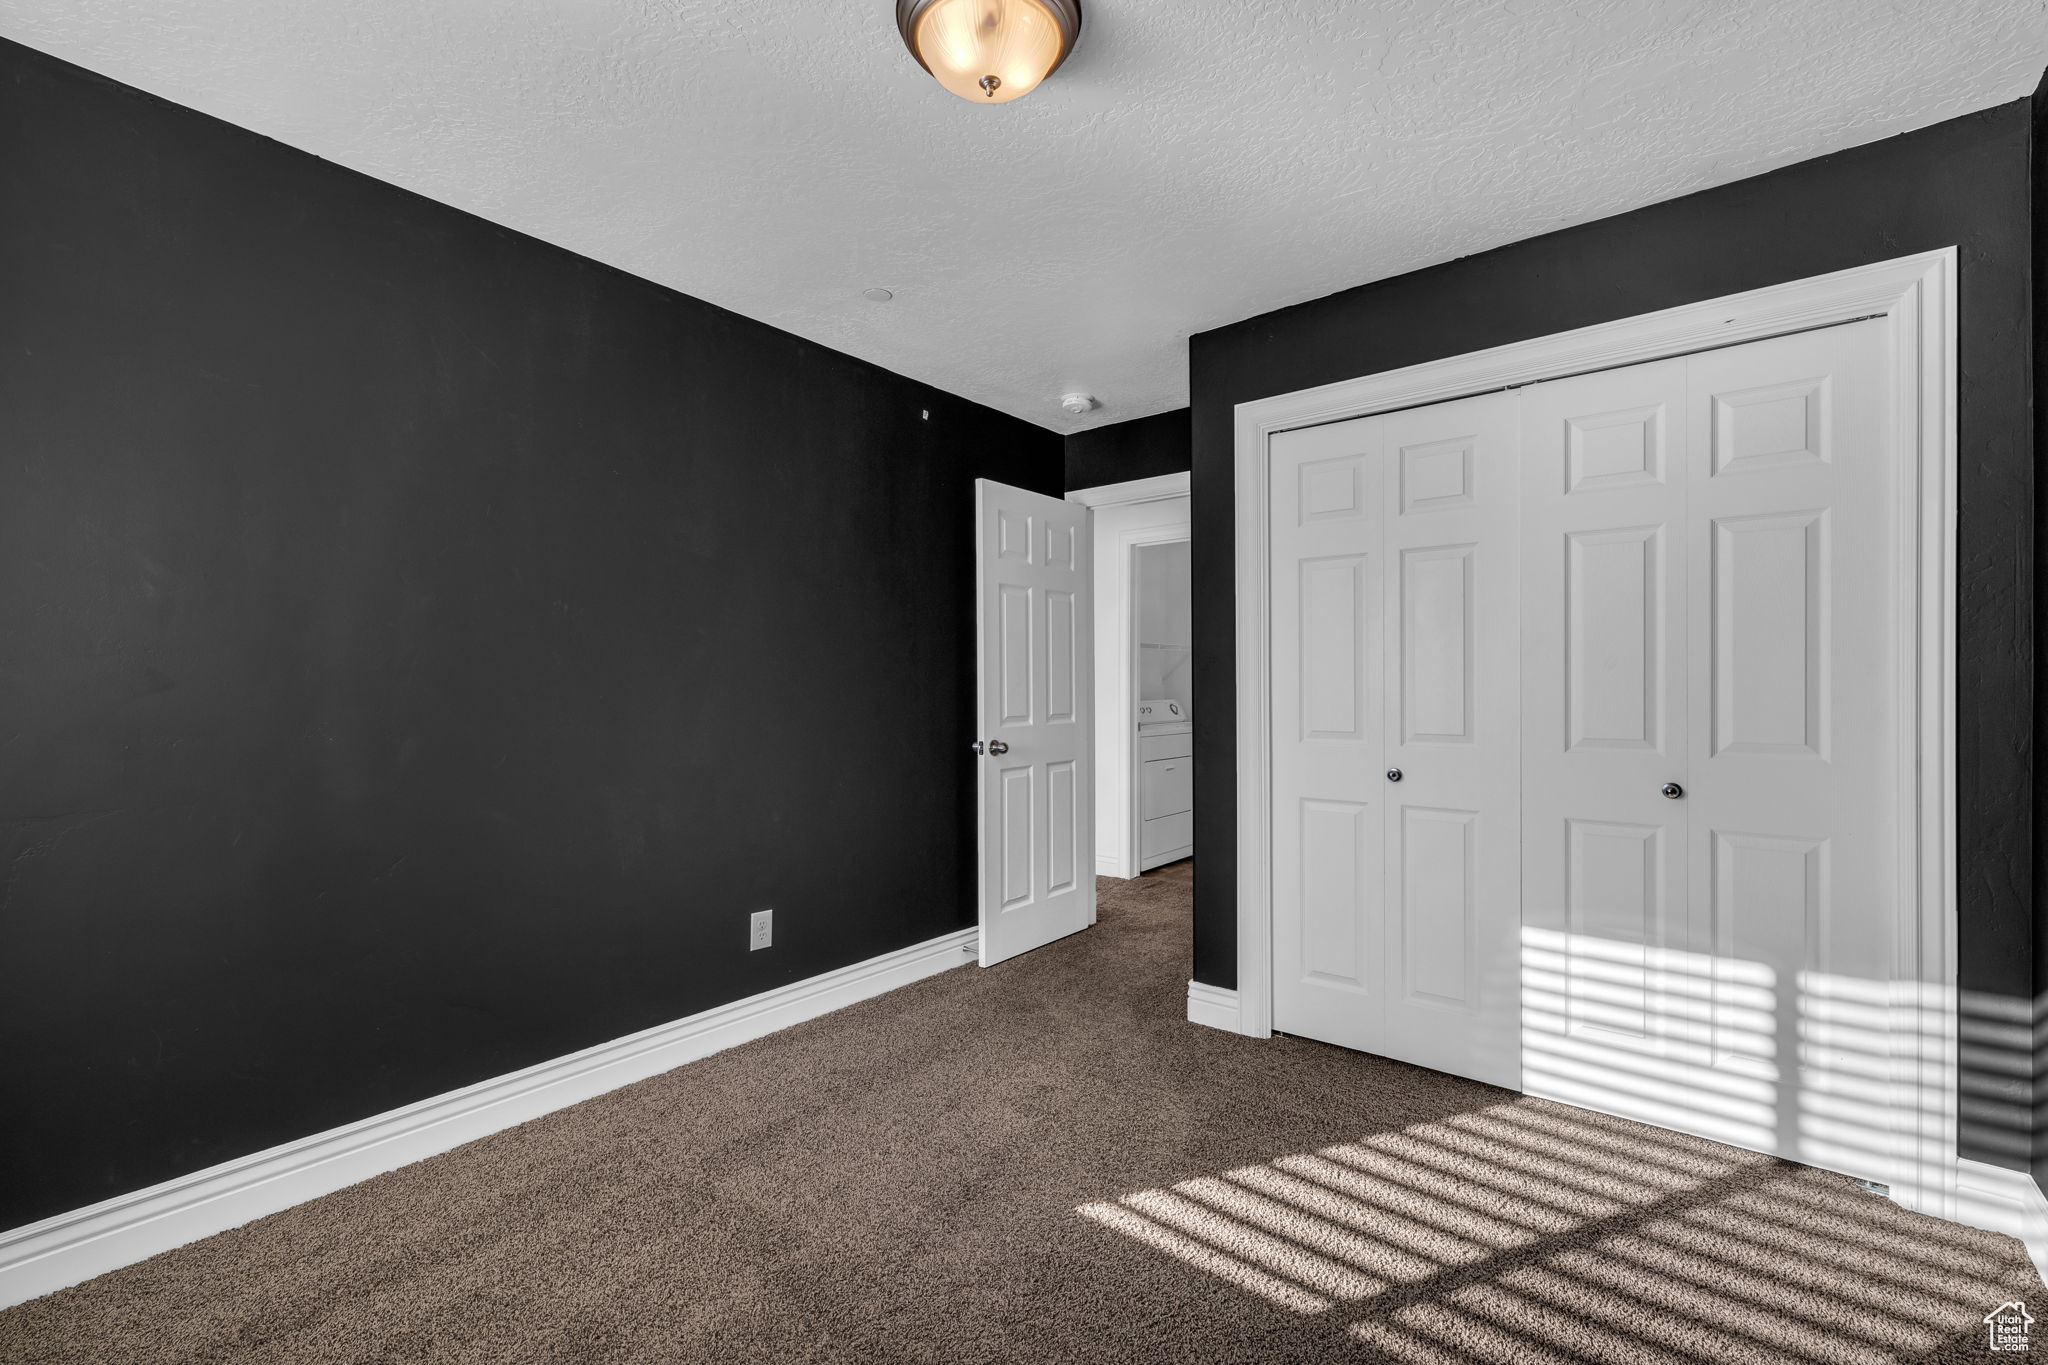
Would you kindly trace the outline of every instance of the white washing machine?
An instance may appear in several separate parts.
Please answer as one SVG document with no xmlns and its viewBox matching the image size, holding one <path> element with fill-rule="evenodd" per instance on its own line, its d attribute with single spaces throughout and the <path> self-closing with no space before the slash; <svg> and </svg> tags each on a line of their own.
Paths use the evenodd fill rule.
<svg viewBox="0 0 2048 1365">
<path fill-rule="evenodd" d="M 1140 701 L 1137 714 L 1138 754 L 1139 871 L 1191 856 L 1193 850 L 1192 801 L 1192 721 L 1179 701 L 1170 698 Z"/>
</svg>

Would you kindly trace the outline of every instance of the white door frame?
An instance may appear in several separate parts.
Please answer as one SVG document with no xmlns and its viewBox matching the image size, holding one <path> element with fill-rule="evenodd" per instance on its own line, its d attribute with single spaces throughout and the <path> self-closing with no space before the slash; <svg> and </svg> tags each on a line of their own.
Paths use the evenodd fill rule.
<svg viewBox="0 0 2048 1365">
<path fill-rule="evenodd" d="M 1901 639 L 1911 641 L 1900 670 L 1899 772 L 1918 776 L 1902 784 L 1899 829 L 1919 831 L 1899 847 L 1898 884 L 1906 889 L 1892 941 L 1894 1146 L 1899 1168 L 1917 1173 L 1912 1187 L 1892 1191 L 1906 1206 L 1949 1218 L 1955 1209 L 1956 1025 L 1955 563 L 1956 487 L 1956 249 L 1951 247 L 1237 405 L 1235 412 L 1236 701 L 1238 814 L 1237 1031 L 1269 1037 L 1272 1020 L 1268 502 L 1270 437 L 1279 432 L 1861 319 L 1883 318 L 1889 331 L 1896 430 L 1901 441 L 1899 514 Z"/>
<path fill-rule="evenodd" d="M 1122 810 L 1122 849 L 1097 848 L 1096 873 L 1126 879 L 1139 876 L 1141 828 L 1135 719 L 1139 678 L 1136 632 L 1135 558 L 1138 547 L 1190 539 L 1189 517 L 1118 532 L 1112 558 L 1097 556 L 1093 591 L 1096 621 L 1114 626 L 1115 648 L 1096 650 L 1096 667 L 1107 671 L 1121 710 L 1108 711 L 1098 702 L 1096 722 L 1098 739 L 1097 792 L 1098 811 L 1104 805 Z M 1098 509 L 1188 498 L 1191 474 L 1182 472 L 1069 492 L 1066 500 L 1089 507 L 1091 542 L 1094 538 L 1094 513 Z"/>
</svg>

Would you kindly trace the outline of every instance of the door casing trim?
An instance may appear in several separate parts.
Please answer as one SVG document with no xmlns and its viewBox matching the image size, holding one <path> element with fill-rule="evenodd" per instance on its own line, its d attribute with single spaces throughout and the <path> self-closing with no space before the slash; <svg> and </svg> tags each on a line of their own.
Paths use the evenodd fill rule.
<svg viewBox="0 0 2048 1365">
<path fill-rule="evenodd" d="M 1909 888 L 1892 934 L 1894 1150 L 1900 1168 L 1915 1175 L 1892 1195 L 1908 1207 L 1946 1218 L 1956 1214 L 1956 943 L 1957 907 L 1955 744 L 1957 404 L 1956 247 L 1941 249 L 1239 404 L 1234 417 L 1235 511 L 1237 840 L 1237 1028 L 1251 1037 L 1271 1036 L 1272 1008 L 1269 499 L 1270 439 L 1277 433 L 1859 320 L 1885 320 L 1903 483 L 1898 526 L 1903 617 L 1899 758 L 1904 772 L 1900 829 L 1918 829 L 1918 838 L 1900 841 L 1899 885 Z"/>
<path fill-rule="evenodd" d="M 1064 496 L 1067 501 L 1076 502 L 1092 508 L 1129 503 L 1138 503 L 1190 496 L 1191 472 L 1182 471 L 1147 478 L 1068 491 Z"/>
</svg>

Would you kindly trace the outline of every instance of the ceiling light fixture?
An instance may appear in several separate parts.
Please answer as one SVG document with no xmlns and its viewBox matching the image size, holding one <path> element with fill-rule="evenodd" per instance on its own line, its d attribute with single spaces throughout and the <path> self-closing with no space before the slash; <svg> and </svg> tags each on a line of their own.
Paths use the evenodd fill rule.
<svg viewBox="0 0 2048 1365">
<path fill-rule="evenodd" d="M 979 103 L 1004 103 L 1024 96 L 1058 68 L 1072 50 L 1081 26 L 1080 0 L 896 0 L 898 30 L 915 58 L 947 91 Z"/>
</svg>

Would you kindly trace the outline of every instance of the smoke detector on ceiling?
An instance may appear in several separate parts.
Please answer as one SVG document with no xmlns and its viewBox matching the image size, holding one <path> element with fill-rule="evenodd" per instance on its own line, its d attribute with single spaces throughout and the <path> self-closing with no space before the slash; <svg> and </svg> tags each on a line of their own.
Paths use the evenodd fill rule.
<svg viewBox="0 0 2048 1365">
<path fill-rule="evenodd" d="M 1076 416 L 1085 415 L 1098 406 L 1097 400 L 1090 394 L 1075 392 L 1063 395 L 1060 400 L 1060 404 L 1066 412 Z"/>
</svg>

